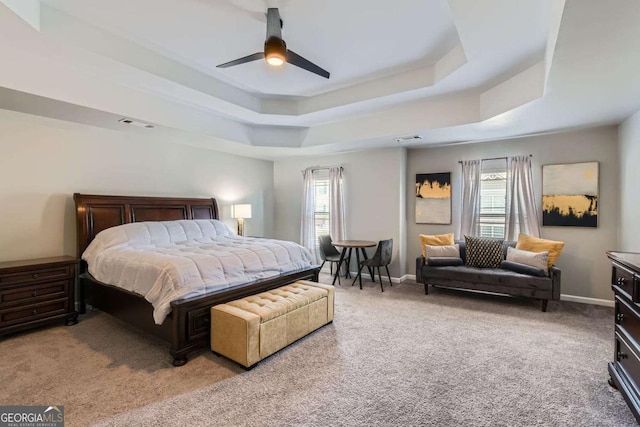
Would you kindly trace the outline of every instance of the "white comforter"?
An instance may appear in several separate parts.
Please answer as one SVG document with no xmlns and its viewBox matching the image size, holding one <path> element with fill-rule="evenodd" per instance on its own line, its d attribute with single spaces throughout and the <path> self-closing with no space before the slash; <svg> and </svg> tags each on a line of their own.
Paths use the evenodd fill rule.
<svg viewBox="0 0 640 427">
<path fill-rule="evenodd" d="M 81 257 L 87 261 L 89 272 L 98 281 L 120 287 L 143 296 L 154 306 L 154 323 L 161 324 L 171 310 L 170 302 L 177 299 L 198 295 L 308 267 L 314 264 L 310 251 L 294 242 L 257 238 L 239 237 L 233 234 L 225 224 L 216 220 L 181 220 L 175 221 L 132 223 L 106 229 L 98 234 Z"/>
</svg>

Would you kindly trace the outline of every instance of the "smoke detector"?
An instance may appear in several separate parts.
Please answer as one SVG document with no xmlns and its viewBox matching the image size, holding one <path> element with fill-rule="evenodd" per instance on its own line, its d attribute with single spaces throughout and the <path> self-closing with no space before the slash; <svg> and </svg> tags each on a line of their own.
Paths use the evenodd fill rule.
<svg viewBox="0 0 640 427">
<path fill-rule="evenodd" d="M 123 118 L 119 120 L 117 120 L 121 123 L 138 127 L 150 129 L 155 127 L 154 125 L 142 122 L 127 118 Z"/>
<path fill-rule="evenodd" d="M 398 137 L 394 139 L 396 143 L 404 142 L 408 142 L 412 141 L 421 140 L 422 138 L 422 136 L 418 135 L 414 135 L 410 136 Z"/>
</svg>

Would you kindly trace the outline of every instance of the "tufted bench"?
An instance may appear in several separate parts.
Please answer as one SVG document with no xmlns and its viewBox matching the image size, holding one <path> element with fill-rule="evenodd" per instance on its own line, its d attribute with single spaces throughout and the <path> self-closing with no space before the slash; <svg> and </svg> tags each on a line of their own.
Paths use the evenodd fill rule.
<svg viewBox="0 0 640 427">
<path fill-rule="evenodd" d="M 235 361 L 245 367 L 250 368 L 263 359 L 324 325 L 333 321 L 334 313 L 334 287 L 309 281 L 297 281 L 295 283 L 255 295 L 211 307 L 211 350 Z"/>
</svg>

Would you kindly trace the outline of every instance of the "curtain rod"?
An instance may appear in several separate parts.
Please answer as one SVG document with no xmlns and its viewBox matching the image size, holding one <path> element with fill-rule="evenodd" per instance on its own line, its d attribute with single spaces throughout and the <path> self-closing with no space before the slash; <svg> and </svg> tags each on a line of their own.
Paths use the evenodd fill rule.
<svg viewBox="0 0 640 427">
<path fill-rule="evenodd" d="M 504 157 L 496 157 L 492 158 L 480 159 L 478 159 L 482 161 L 489 160 L 494 160 L 505 159 L 505 161 L 508 157 L 506 156 L 502 156 Z M 530 157 L 533 157 L 533 155 L 531 154 L 527 155 Z M 463 163 L 463 161 L 458 161 L 458 163 Z"/>
<path fill-rule="evenodd" d="M 318 170 L 328 170 L 332 168 L 333 167 L 339 167 L 337 166 L 325 166 L 327 167 L 313 166 L 315 167 L 311 167 L 304 169 L 307 170 L 315 171 Z M 339 166 L 340 170 L 342 171 L 344 170 L 342 166 Z M 303 171 L 304 173 L 304 170 Z"/>
</svg>

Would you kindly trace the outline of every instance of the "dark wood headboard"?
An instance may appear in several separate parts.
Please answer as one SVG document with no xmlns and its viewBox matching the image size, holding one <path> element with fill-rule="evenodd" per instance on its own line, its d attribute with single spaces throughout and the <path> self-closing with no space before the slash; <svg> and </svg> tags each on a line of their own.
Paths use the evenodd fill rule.
<svg viewBox="0 0 640 427">
<path fill-rule="evenodd" d="M 147 221 L 164 221 L 186 219 L 220 219 L 216 199 L 149 197 L 101 195 L 90 195 L 75 193 L 74 198 L 76 209 L 77 227 L 78 257 L 80 257 L 89 244 L 100 231 L 113 226 L 129 223 Z"/>
</svg>

